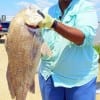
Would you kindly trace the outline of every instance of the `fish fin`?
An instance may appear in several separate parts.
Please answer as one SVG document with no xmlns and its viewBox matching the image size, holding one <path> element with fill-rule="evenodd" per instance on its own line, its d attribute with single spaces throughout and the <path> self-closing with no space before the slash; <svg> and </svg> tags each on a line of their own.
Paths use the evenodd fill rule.
<svg viewBox="0 0 100 100">
<path fill-rule="evenodd" d="M 8 68 L 7 71 L 6 76 L 7 78 L 8 86 L 10 93 L 12 99 L 14 99 L 16 95 L 15 94 L 13 87 L 12 81 L 10 75 Z"/>
<path fill-rule="evenodd" d="M 35 80 L 33 78 L 32 85 L 30 87 L 30 92 L 35 93 Z"/>
<path fill-rule="evenodd" d="M 51 57 L 52 56 L 52 52 L 50 48 L 49 47 L 45 41 L 43 44 L 42 42 L 41 50 L 41 54 L 42 56 L 46 56 Z"/>
</svg>

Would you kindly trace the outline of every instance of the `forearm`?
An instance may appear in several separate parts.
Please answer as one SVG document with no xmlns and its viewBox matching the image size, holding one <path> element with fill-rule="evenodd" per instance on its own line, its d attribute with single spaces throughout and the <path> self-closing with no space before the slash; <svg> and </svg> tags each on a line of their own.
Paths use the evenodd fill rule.
<svg viewBox="0 0 100 100">
<path fill-rule="evenodd" d="M 25 24 L 30 27 L 33 28 L 38 28 L 36 27 L 43 28 L 51 28 L 52 27 L 57 33 L 58 31 L 58 34 L 62 35 L 62 36 L 71 41 L 78 45 L 81 45 L 83 42 L 85 37 L 83 33 L 79 30 L 75 28 L 65 25 L 60 22 L 57 22 L 56 26 L 54 23 L 55 23 L 54 19 L 49 15 L 47 14 L 43 15 L 46 17 L 43 18 L 43 16 L 42 17 L 40 13 L 42 12 L 38 12 L 35 14 L 34 15 L 32 18 L 29 19 L 36 19 L 34 20 L 27 20 L 30 18 L 25 18 L 28 19 L 24 22 L 27 22 Z"/>
<path fill-rule="evenodd" d="M 56 26 L 52 28 L 54 28 L 54 30 L 67 39 L 73 42 L 78 45 L 81 45 L 83 42 L 85 37 L 83 33 L 79 30 L 75 28 L 65 25 L 60 22 L 57 22 Z"/>
</svg>

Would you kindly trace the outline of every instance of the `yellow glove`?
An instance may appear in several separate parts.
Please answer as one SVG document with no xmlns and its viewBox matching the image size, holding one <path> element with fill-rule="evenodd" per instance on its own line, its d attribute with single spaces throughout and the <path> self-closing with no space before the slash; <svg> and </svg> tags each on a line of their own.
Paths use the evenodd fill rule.
<svg viewBox="0 0 100 100">
<path fill-rule="evenodd" d="M 25 15 L 24 20 L 27 26 L 28 25 L 29 27 L 33 27 L 46 28 L 51 28 L 53 24 L 54 20 L 51 16 L 47 14 L 43 14 L 40 10 L 30 8 L 26 10 L 26 17 Z"/>
<path fill-rule="evenodd" d="M 29 26 L 30 27 L 35 27 L 39 26 L 39 23 L 45 18 L 40 14 L 39 14 L 37 9 L 33 8 L 35 9 L 31 8 L 27 8 L 24 13 L 25 13 L 24 17 L 23 17 L 25 24 Z"/>
<path fill-rule="evenodd" d="M 43 19 L 39 22 L 38 26 L 41 28 L 51 28 L 54 22 L 54 20 L 50 15 L 46 14 L 45 14 Z"/>
</svg>

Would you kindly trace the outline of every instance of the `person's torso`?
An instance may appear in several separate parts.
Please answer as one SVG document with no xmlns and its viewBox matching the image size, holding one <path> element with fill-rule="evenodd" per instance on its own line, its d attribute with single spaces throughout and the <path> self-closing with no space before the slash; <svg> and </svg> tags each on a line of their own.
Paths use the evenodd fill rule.
<svg viewBox="0 0 100 100">
<path fill-rule="evenodd" d="M 44 77 L 46 79 L 52 74 L 53 79 L 55 84 L 55 86 L 60 86 L 58 85 L 65 86 L 71 87 L 75 85 L 77 86 L 83 84 L 84 84 L 90 80 L 91 78 L 96 76 L 97 72 L 97 66 L 98 56 L 94 49 L 93 50 L 92 43 L 88 44 L 90 45 L 78 46 L 72 42 L 66 39 L 57 33 L 53 30 L 52 30 L 47 29 L 43 30 L 43 36 L 45 40 L 49 46 L 53 53 L 52 57 L 43 57 L 41 61 L 40 70 L 41 73 Z M 80 7 L 76 5 L 76 8 L 70 7 L 70 4 L 69 6 L 65 11 L 64 15 L 62 17 L 61 12 L 59 6 L 55 5 L 57 6 L 51 7 L 48 11 L 48 13 L 53 17 L 67 25 L 74 27 L 77 27 L 75 26 L 77 14 L 78 12 L 78 7 Z M 83 79 L 85 79 L 84 81 L 80 81 Z M 58 18 L 61 17 L 61 19 Z"/>
</svg>

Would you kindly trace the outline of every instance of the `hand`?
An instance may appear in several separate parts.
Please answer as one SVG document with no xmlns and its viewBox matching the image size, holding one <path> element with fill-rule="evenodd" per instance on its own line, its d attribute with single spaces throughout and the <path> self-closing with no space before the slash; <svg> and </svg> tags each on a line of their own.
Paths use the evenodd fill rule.
<svg viewBox="0 0 100 100">
<path fill-rule="evenodd" d="M 44 17 L 43 20 L 40 21 L 38 25 L 40 28 L 45 28 L 43 27 L 50 28 L 51 28 L 54 22 L 54 20 L 50 15 L 46 14 L 44 15 L 43 13 Z"/>
<path fill-rule="evenodd" d="M 40 10 L 34 10 L 33 12 L 33 9 L 28 9 L 27 11 L 27 15 L 25 17 L 25 24 L 30 27 L 32 28 L 33 26 L 33 28 L 37 27 L 42 28 L 46 27 L 47 28 L 51 28 L 53 24 L 54 20 L 51 16 L 47 14 L 43 14 Z"/>
<path fill-rule="evenodd" d="M 37 28 L 39 23 L 43 20 L 43 16 L 37 12 L 39 11 L 34 7 L 35 8 L 27 8 L 25 12 L 25 14 L 23 18 L 26 25 L 32 28 Z"/>
</svg>

